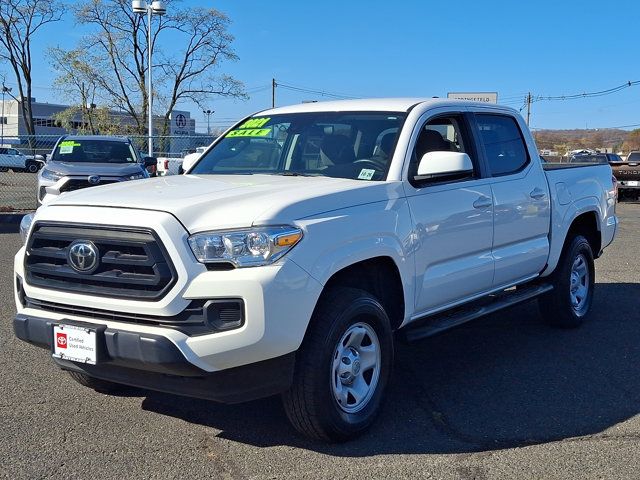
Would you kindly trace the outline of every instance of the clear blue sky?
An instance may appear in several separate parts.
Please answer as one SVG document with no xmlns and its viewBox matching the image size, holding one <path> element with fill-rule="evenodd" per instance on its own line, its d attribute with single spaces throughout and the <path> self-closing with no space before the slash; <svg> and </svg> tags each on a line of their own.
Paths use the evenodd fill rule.
<svg viewBox="0 0 640 480">
<path fill-rule="evenodd" d="M 216 111 L 211 121 L 225 124 L 248 113 L 271 106 L 271 77 L 290 85 L 359 97 L 404 96 L 445 96 L 450 91 L 498 91 L 500 101 L 520 109 L 529 90 L 534 95 L 558 95 L 600 90 L 640 78 L 640 4 L 639 0 L 594 1 L 538 0 L 534 2 L 516 1 L 431 1 L 325 0 L 321 2 L 281 0 L 276 2 L 226 0 L 212 1 L 184 0 L 185 5 L 213 6 L 227 14 L 233 22 L 230 28 L 240 60 L 225 66 L 223 70 L 244 82 L 252 97 L 248 102 L 212 99 L 210 108 Z M 531 126 L 539 128 L 590 128 L 640 124 L 640 89 L 639 85 L 612 95 L 591 99 L 533 103 Z M 43 46 L 54 44 L 71 48 L 82 33 L 69 17 L 65 22 L 52 26 L 38 39 L 35 57 L 37 67 L 34 76 L 35 94 L 39 100 L 56 102 L 56 93 L 49 88 L 53 73 L 42 55 Z M 277 89 L 276 103 L 282 105 L 308 100 L 323 100 L 322 96 Z M 194 106 L 186 105 L 198 121 L 198 128 L 202 130 L 206 124 L 204 115 Z"/>
</svg>

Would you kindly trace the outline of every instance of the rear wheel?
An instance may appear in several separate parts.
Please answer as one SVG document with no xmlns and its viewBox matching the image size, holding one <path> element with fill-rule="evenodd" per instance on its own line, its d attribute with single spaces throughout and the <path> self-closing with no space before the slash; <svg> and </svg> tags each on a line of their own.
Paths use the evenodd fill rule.
<svg viewBox="0 0 640 480">
<path fill-rule="evenodd" d="M 595 272 L 593 254 L 589 243 L 583 235 L 577 235 L 566 245 L 562 256 L 555 271 L 550 279 L 555 289 L 540 298 L 538 302 L 545 321 L 551 325 L 563 328 L 574 328 L 580 326 L 588 317 L 591 312 L 595 279 Z"/>
<path fill-rule="evenodd" d="M 344 441 L 360 434 L 372 424 L 381 407 L 384 391 L 389 378 L 393 359 L 393 337 L 388 317 L 379 301 L 365 291 L 349 288 L 340 288 L 327 292 L 314 313 L 309 329 L 298 355 L 294 380 L 291 388 L 283 396 L 283 401 L 288 418 L 297 430 L 308 437 L 331 441 Z"/>
<path fill-rule="evenodd" d="M 8 172 L 9 168 L 7 167 L 0 167 L 0 172 Z"/>
<path fill-rule="evenodd" d="M 75 381 L 84 386 L 92 389 L 101 393 L 110 394 L 116 394 L 125 392 L 131 388 L 125 385 L 120 384 L 96 378 L 90 376 L 84 373 L 73 371 L 68 371 L 69 374 Z"/>
</svg>

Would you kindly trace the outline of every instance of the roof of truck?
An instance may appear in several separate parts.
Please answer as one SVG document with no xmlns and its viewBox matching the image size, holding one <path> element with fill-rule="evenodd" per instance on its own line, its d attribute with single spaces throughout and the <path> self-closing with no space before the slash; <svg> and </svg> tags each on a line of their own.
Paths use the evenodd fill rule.
<svg viewBox="0 0 640 480">
<path fill-rule="evenodd" d="M 409 110 L 417 104 L 426 103 L 433 107 L 457 105 L 487 106 L 494 107 L 498 105 L 443 98 L 417 98 L 377 98 L 331 101 L 306 103 L 274 108 L 259 112 L 262 115 L 267 115 L 293 113 L 337 111 L 369 111 L 392 112 L 405 112 Z"/>
</svg>

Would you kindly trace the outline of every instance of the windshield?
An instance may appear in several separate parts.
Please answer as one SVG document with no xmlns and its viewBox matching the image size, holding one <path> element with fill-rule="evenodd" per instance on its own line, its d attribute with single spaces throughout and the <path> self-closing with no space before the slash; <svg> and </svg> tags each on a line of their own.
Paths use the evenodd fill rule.
<svg viewBox="0 0 640 480">
<path fill-rule="evenodd" d="M 55 161 L 77 163 L 77 162 L 92 163 L 133 163 L 137 162 L 137 158 L 133 149 L 129 143 L 119 141 L 93 140 L 74 139 L 61 141 L 54 150 L 52 160 Z"/>
<path fill-rule="evenodd" d="M 260 174 L 321 176 L 365 180 L 385 180 L 399 133 L 406 117 L 406 113 L 350 112 L 320 112 L 316 113 L 300 113 L 253 117 L 227 133 L 209 152 L 204 155 L 189 173 L 196 174 Z"/>
</svg>

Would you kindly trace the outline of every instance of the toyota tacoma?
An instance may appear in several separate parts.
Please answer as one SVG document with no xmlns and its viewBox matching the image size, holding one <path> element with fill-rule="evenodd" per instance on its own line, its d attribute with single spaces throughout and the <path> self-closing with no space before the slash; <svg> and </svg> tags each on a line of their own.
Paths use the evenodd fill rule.
<svg viewBox="0 0 640 480">
<path fill-rule="evenodd" d="M 287 416 L 297 430 L 310 437 L 338 442 L 358 435 L 372 423 L 381 406 L 392 368 L 395 340 L 414 341 L 521 302 L 536 299 L 545 322 L 558 327 L 577 327 L 589 317 L 594 294 L 594 261 L 613 240 L 617 226 L 615 190 L 610 165 L 542 164 L 527 125 L 516 111 L 507 107 L 440 99 L 375 99 L 306 104 L 266 110 L 242 120 L 217 139 L 184 175 L 105 185 L 61 195 L 22 220 L 23 246 L 15 256 L 15 333 L 20 339 L 49 350 L 54 362 L 81 384 L 107 393 L 125 385 L 232 403 L 281 393 Z"/>
</svg>

